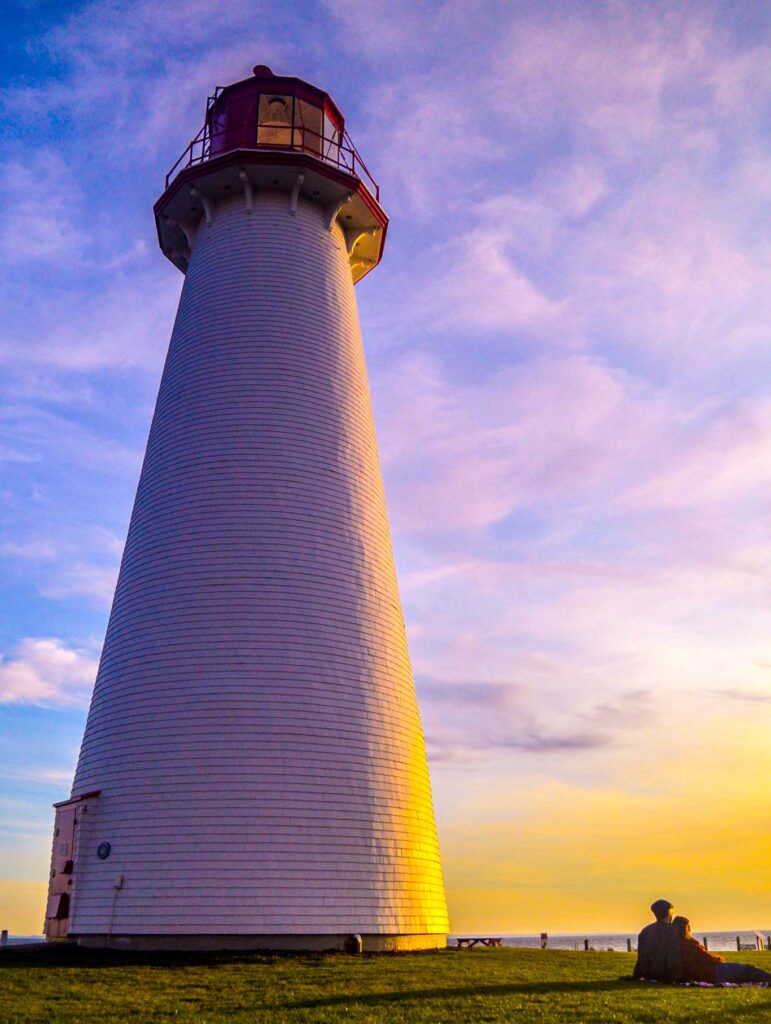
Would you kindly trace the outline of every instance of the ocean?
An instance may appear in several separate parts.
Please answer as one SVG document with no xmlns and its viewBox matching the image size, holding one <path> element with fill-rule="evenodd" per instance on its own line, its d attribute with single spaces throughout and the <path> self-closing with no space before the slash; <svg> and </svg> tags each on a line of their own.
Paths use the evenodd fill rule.
<svg viewBox="0 0 771 1024">
<path fill-rule="evenodd" d="M 633 951 L 637 946 L 637 933 L 601 934 L 579 933 L 575 934 L 548 934 L 547 948 L 569 950 L 585 950 L 585 940 L 589 940 L 589 947 L 599 951 L 627 951 L 627 940 L 631 940 Z M 751 945 L 755 948 L 755 936 L 753 931 L 693 932 L 694 936 L 702 942 L 706 938 L 709 951 L 737 951 L 737 935 L 742 945 Z M 500 935 L 504 946 L 527 948 L 539 948 L 541 944 L 540 935 Z M 767 939 L 771 934 L 771 928 L 758 929 Z M 455 945 L 456 935 L 452 935 L 448 937 L 448 945 Z"/>
<path fill-rule="evenodd" d="M 579 933 L 566 935 L 548 934 L 547 948 L 584 951 L 585 940 L 589 940 L 589 947 L 599 951 L 627 951 L 627 939 L 632 940 L 632 949 L 636 950 L 638 933 L 602 934 Z M 695 937 L 703 942 L 706 936 L 708 948 L 712 951 L 737 951 L 737 935 L 742 945 L 755 945 L 755 934 L 750 931 L 723 931 L 721 932 L 694 932 Z M 500 935 L 504 946 L 524 948 L 539 948 L 541 944 L 540 935 Z M 9 935 L 8 945 L 35 943 L 43 942 L 43 936 L 31 936 Z M 771 928 L 759 929 L 766 939 L 771 935 Z M 449 935 L 448 945 L 454 946 L 458 935 Z M 467 937 L 469 933 L 464 933 L 463 937 Z"/>
</svg>

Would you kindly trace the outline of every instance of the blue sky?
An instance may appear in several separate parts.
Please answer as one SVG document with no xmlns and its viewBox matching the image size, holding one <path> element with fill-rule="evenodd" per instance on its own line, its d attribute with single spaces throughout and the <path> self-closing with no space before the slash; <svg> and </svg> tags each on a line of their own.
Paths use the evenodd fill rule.
<svg viewBox="0 0 771 1024">
<path fill-rule="evenodd" d="M 49 851 L 52 802 L 68 793 L 181 279 L 157 248 L 151 209 L 169 168 L 201 124 L 207 94 L 263 63 L 328 88 L 344 112 L 350 133 L 378 181 L 391 222 L 385 260 L 357 289 L 408 634 L 427 735 L 453 926 L 524 931 L 636 927 L 652 892 L 685 902 L 696 927 L 769 926 L 771 895 L 761 864 L 768 839 L 769 616 L 771 437 L 768 214 L 771 204 L 769 10 L 765 2 L 352 2 L 96 2 L 77 4 L 8 0 L 1 16 L 5 80 L 0 161 L 0 495 L 0 817 L 0 891 L 16 931 L 37 928 Z"/>
</svg>

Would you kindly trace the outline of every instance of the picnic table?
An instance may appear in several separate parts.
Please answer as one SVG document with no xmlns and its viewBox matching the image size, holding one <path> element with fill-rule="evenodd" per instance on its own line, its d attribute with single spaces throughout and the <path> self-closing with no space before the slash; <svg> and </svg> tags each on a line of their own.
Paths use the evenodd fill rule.
<svg viewBox="0 0 771 1024">
<path fill-rule="evenodd" d="M 456 948 L 461 949 L 470 949 L 477 945 L 481 945 L 487 947 L 498 947 L 502 946 L 502 937 L 463 937 L 456 940 Z"/>
</svg>

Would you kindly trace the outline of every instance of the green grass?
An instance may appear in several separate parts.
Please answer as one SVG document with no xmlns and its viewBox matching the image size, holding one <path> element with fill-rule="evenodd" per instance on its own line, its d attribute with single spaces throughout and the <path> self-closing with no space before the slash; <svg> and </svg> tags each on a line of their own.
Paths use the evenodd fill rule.
<svg viewBox="0 0 771 1024">
<path fill-rule="evenodd" d="M 480 1024 L 484 1022 L 539 1021 L 569 1024 L 585 1022 L 672 1022 L 768 1024 L 771 1020 L 771 989 L 697 989 L 633 983 L 629 979 L 635 957 L 628 954 L 503 949 L 354 957 L 340 955 L 264 956 L 241 954 L 138 955 L 99 953 L 50 947 L 37 955 L 13 949 L 0 953 L 0 1021 L 4 1024 L 109 1024 L 132 1022 L 179 1022 L 245 1024 L 329 1024 L 379 1022 L 390 1024 Z M 744 953 L 735 958 L 765 966 L 771 965 L 771 953 Z"/>
</svg>

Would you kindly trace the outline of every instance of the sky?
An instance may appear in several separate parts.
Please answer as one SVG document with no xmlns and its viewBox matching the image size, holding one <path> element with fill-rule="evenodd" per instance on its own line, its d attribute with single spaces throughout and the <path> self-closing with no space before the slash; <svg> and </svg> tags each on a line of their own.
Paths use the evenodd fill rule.
<svg viewBox="0 0 771 1024">
<path fill-rule="evenodd" d="M 637 931 L 655 898 L 666 897 L 701 930 L 771 927 L 771 620 L 771 240 L 771 12 L 765 0 L 515 0 L 316 0 L 263 3 L 258 0 L 5 0 L 0 15 L 0 106 L 0 880 L 0 925 L 20 934 L 41 931 L 55 801 L 69 792 L 182 276 L 158 251 L 151 208 L 167 171 L 202 124 L 206 96 L 264 63 L 330 90 L 376 180 L 391 221 L 384 260 L 357 290 L 401 593 L 428 748 L 452 931 L 486 933 Z"/>
</svg>

